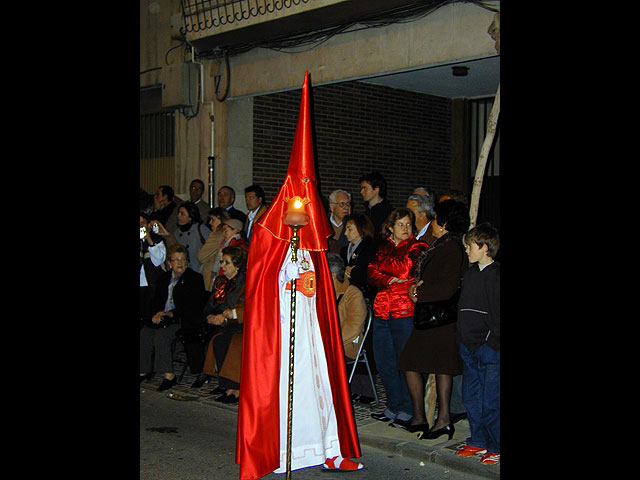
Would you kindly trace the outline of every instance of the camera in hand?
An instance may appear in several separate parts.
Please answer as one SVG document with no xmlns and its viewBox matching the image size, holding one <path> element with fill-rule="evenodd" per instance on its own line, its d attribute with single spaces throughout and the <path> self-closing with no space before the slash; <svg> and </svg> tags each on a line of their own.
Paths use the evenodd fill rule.
<svg viewBox="0 0 640 480">
<path fill-rule="evenodd" d="M 140 227 L 140 240 L 144 239 L 147 233 L 147 229 L 143 226 L 144 227 Z M 151 229 L 153 233 L 158 234 L 159 232 L 159 228 L 157 223 L 153 223 L 151 227 Z"/>
</svg>

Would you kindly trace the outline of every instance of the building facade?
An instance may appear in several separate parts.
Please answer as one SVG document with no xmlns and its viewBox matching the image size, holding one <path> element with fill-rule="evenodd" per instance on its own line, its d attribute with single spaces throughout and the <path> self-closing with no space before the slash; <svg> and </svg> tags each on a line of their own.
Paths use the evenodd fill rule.
<svg viewBox="0 0 640 480">
<path fill-rule="evenodd" d="M 389 198 L 394 206 L 402 206 L 415 186 L 428 186 L 439 192 L 453 188 L 469 193 L 474 169 L 473 158 L 482 142 L 483 115 L 495 92 L 496 64 L 499 73 L 499 53 L 489 32 L 500 2 L 424 1 L 416 8 L 416 2 L 396 0 L 238 0 L 234 1 L 140 0 L 140 93 L 141 137 L 140 172 L 141 187 L 153 192 L 158 184 L 169 183 L 179 195 L 186 195 L 190 180 L 201 177 L 206 185 L 205 199 L 223 185 L 232 185 L 239 196 L 235 207 L 245 210 L 242 189 L 255 182 L 263 186 L 270 201 L 283 181 L 291 150 L 305 71 L 309 71 L 312 87 L 317 167 L 320 192 L 326 196 L 335 188 L 345 188 L 352 193 L 356 212 L 361 208 L 358 176 L 373 170 L 381 171 L 389 183 Z M 440 80 L 441 73 L 461 64 L 472 65 L 465 80 L 452 75 Z M 470 86 L 448 91 L 457 82 L 474 80 L 484 89 L 480 95 Z M 422 75 L 418 88 L 404 87 L 399 80 L 410 75 Z M 474 77 L 489 60 L 493 70 L 484 82 Z M 489 175 L 499 178 L 499 161 L 490 162 Z M 440 89 L 428 90 L 431 82 L 439 82 Z"/>
</svg>

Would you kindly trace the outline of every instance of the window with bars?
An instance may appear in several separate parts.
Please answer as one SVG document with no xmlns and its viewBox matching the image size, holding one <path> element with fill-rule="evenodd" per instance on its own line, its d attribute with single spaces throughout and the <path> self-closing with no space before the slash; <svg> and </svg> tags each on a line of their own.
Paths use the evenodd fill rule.
<svg viewBox="0 0 640 480">
<path fill-rule="evenodd" d="M 142 115 L 140 117 L 140 158 L 169 157 L 174 156 L 174 145 L 175 113 L 173 112 L 166 112 Z"/>
<path fill-rule="evenodd" d="M 173 111 L 140 115 L 140 187 L 151 193 L 155 192 L 159 185 L 167 184 L 173 185 L 175 174 L 175 115 Z"/>
<path fill-rule="evenodd" d="M 494 102 L 494 97 L 469 101 L 469 119 L 470 123 L 469 127 L 470 139 L 469 149 L 470 159 L 470 173 L 472 178 L 474 177 L 483 143 L 485 139 L 488 119 Z M 492 147 L 488 155 L 485 171 L 486 176 L 500 176 L 500 126 L 498 121 Z"/>
</svg>

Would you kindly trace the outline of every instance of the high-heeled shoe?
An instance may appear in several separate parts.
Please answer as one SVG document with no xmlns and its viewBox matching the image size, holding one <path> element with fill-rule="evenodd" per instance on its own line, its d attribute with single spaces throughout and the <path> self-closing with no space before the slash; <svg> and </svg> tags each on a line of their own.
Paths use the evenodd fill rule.
<svg viewBox="0 0 640 480">
<path fill-rule="evenodd" d="M 158 386 L 157 391 L 163 391 L 167 390 L 173 386 L 177 384 L 177 376 L 176 378 L 175 376 L 171 379 L 164 378 L 161 383 L 159 387 Z"/>
<path fill-rule="evenodd" d="M 226 393 L 224 393 L 221 395 L 214 399 L 216 401 L 224 403 L 226 403 L 227 397 L 230 396 Z"/>
<path fill-rule="evenodd" d="M 233 394 L 226 394 L 226 398 L 222 399 L 221 402 L 223 403 L 230 404 L 234 404 L 239 403 L 239 397 Z"/>
<path fill-rule="evenodd" d="M 419 439 L 435 439 L 443 435 L 448 435 L 448 440 L 451 440 L 455 432 L 455 426 L 451 423 L 439 429 L 426 432 L 417 435 Z"/>
<path fill-rule="evenodd" d="M 427 423 L 411 425 L 410 423 L 406 424 L 399 424 L 397 419 L 390 424 L 399 427 L 411 433 L 415 433 L 420 432 L 425 433 L 429 431 L 429 424 Z"/>
<path fill-rule="evenodd" d="M 388 417 L 381 412 L 379 413 L 371 413 L 370 416 L 375 419 L 380 421 L 387 422 L 392 421 L 392 419 Z"/>
<path fill-rule="evenodd" d="M 211 395 L 215 395 L 219 394 L 226 393 L 226 388 L 221 388 L 223 387 L 218 386 L 210 392 Z"/>
<path fill-rule="evenodd" d="M 199 388 L 207 381 L 209 377 L 207 374 L 201 373 L 193 383 L 190 388 Z"/>
</svg>

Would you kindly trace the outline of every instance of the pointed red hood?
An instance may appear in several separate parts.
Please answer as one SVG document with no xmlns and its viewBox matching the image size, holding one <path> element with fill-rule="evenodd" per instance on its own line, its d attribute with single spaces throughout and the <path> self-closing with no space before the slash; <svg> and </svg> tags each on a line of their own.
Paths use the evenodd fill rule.
<svg viewBox="0 0 640 480">
<path fill-rule="evenodd" d="M 247 267 L 240 388 L 236 445 L 236 462 L 240 464 L 240 479 L 257 479 L 277 469 L 280 465 L 280 434 L 279 381 L 281 368 L 287 369 L 287 365 L 280 366 L 282 344 L 288 345 L 288 338 L 281 339 L 279 273 L 288 251 L 292 229 L 283 222 L 283 216 L 288 206 L 284 199 L 299 196 L 311 201 L 305 206 L 310 222 L 298 230 L 299 248 L 309 250 L 317 277 L 316 304 L 317 319 L 325 355 L 333 399 L 342 457 L 361 457 L 361 452 L 352 407 L 344 359 L 344 352 L 334 290 L 326 256 L 327 238 L 333 231 L 325 213 L 317 190 L 313 152 L 308 77 L 308 71 L 304 81 L 299 118 L 286 178 L 277 196 L 252 232 Z"/>
<path fill-rule="evenodd" d="M 322 204 L 320 196 L 318 192 L 314 157 L 308 72 L 306 72 L 302 91 L 299 116 L 286 177 L 281 188 L 272 203 L 269 209 L 260 219 L 258 223 L 270 232 L 274 237 L 289 242 L 292 234 L 292 229 L 283 223 L 282 219 L 287 207 L 285 199 L 298 196 L 310 200 L 306 207 L 306 211 L 310 218 L 309 224 L 299 230 L 298 235 L 300 237 L 299 248 L 316 251 L 328 249 L 327 238 L 334 233 Z"/>
</svg>

